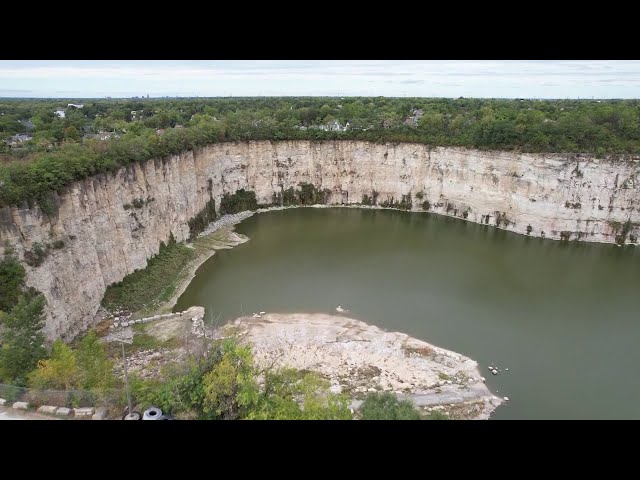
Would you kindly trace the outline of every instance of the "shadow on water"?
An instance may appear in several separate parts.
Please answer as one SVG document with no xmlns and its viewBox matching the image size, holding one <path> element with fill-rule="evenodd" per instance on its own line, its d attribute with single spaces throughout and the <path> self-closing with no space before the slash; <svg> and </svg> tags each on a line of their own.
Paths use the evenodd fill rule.
<svg viewBox="0 0 640 480">
<path fill-rule="evenodd" d="M 390 330 L 397 330 L 477 359 L 491 389 L 511 400 L 495 412 L 495 418 L 640 418 L 635 400 L 640 396 L 640 380 L 634 368 L 640 363 L 640 350 L 635 346 L 640 334 L 635 298 L 640 279 L 640 252 L 634 247 L 574 242 L 563 242 L 531 237 L 435 214 L 379 210 L 329 208 L 319 209 L 308 208 L 256 214 L 236 228 L 252 240 L 231 250 L 221 251 L 204 263 L 175 308 L 182 309 L 195 304 L 206 306 L 209 319 L 219 315 L 224 321 L 253 312 L 334 311 L 336 305 L 347 306 L 355 317 Z M 488 373 L 488 363 L 510 368 L 496 377 Z"/>
</svg>

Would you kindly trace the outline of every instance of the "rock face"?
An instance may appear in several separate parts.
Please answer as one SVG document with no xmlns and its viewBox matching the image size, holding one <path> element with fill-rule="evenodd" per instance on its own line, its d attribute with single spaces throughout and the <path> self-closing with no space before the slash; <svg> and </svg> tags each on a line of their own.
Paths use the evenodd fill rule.
<svg viewBox="0 0 640 480">
<path fill-rule="evenodd" d="M 218 144 L 161 160 L 152 160 L 120 169 L 117 173 L 94 176 L 72 184 L 57 196 L 58 212 L 51 217 L 25 205 L 0 209 L 0 255 L 7 240 L 21 258 L 38 243 L 55 245 L 39 267 L 26 266 L 29 284 L 44 293 L 47 299 L 47 333 L 50 338 L 70 338 L 91 325 L 107 286 L 146 266 L 147 259 L 157 253 L 161 241 L 167 242 L 171 233 L 179 242 L 189 237 L 188 222 L 213 198 L 218 208 L 223 195 L 242 188 L 255 191 L 259 203 L 271 203 L 273 194 L 306 181 L 331 192 L 330 204 L 356 204 L 377 191 L 377 204 L 411 194 L 413 211 L 426 210 L 536 236 L 612 243 L 627 219 L 634 223 L 626 238 L 627 242 L 637 239 L 640 219 L 640 158 L 599 159 L 575 155 L 535 155 L 506 152 L 484 152 L 459 148 L 436 148 L 415 144 L 379 144 L 351 141 L 272 141 Z"/>
</svg>

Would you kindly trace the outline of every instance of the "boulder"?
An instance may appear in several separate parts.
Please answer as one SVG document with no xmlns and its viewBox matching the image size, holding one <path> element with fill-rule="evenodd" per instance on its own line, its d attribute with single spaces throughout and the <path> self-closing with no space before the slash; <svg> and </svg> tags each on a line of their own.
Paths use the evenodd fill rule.
<svg viewBox="0 0 640 480">
<path fill-rule="evenodd" d="M 57 416 L 64 417 L 70 416 L 72 412 L 72 409 L 65 407 L 61 407 L 59 408 L 58 408 L 55 415 Z"/>
<path fill-rule="evenodd" d="M 15 409 L 28 410 L 29 406 L 29 403 L 27 402 L 15 402 L 11 407 Z"/>
<path fill-rule="evenodd" d="M 95 413 L 95 409 L 92 407 L 89 407 L 85 408 L 75 408 L 74 413 L 75 417 L 90 417 Z"/>
<path fill-rule="evenodd" d="M 58 408 L 57 406 L 53 406 L 43 405 L 44 406 L 40 406 L 37 410 L 37 412 L 45 414 L 55 415 Z"/>
<path fill-rule="evenodd" d="M 5 406 L 7 402 L 5 399 L 1 398 L 0 399 L 0 406 Z"/>
<path fill-rule="evenodd" d="M 96 409 L 95 413 L 92 417 L 92 420 L 103 420 L 107 418 L 108 411 L 106 407 L 100 407 Z"/>
</svg>

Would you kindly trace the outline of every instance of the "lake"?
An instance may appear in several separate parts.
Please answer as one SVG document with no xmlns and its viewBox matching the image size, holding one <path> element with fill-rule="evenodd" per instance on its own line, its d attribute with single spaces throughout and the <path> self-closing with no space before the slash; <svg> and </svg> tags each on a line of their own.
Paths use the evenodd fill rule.
<svg viewBox="0 0 640 480">
<path fill-rule="evenodd" d="M 640 418 L 640 375 L 636 374 L 640 361 L 640 321 L 636 297 L 640 283 L 640 249 L 610 245 L 555 241 L 529 237 L 436 214 L 348 208 L 302 208 L 256 214 L 235 227 L 251 240 L 230 250 L 219 251 L 203 264 L 175 307 L 175 312 L 193 305 L 205 306 L 208 320 L 220 323 L 254 312 L 334 312 L 338 304 L 351 311 L 347 315 L 389 330 L 399 331 L 477 360 L 491 390 L 499 396 L 508 396 L 510 401 L 496 410 L 493 419 L 604 419 Z M 490 364 L 509 369 L 494 376 L 487 369 Z"/>
</svg>

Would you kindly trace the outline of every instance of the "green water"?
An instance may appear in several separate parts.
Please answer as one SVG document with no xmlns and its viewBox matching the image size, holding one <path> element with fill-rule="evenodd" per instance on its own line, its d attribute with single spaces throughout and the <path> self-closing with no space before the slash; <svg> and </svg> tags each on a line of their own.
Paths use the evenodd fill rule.
<svg viewBox="0 0 640 480">
<path fill-rule="evenodd" d="M 192 305 L 205 305 L 210 320 L 222 321 L 263 310 L 269 312 L 333 312 L 338 304 L 351 310 L 351 316 L 393 331 L 398 330 L 477 360 L 491 390 L 511 400 L 495 411 L 493 419 L 561 419 L 640 418 L 640 347 L 640 322 L 637 298 L 640 281 L 640 248 L 543 240 L 432 214 L 336 208 L 324 209 L 305 208 L 257 214 L 236 227 L 237 231 L 250 237 L 250 241 L 231 250 L 221 251 L 203 264 L 176 306 L 177 311 Z M 493 377 L 486 367 L 491 363 L 510 370 Z"/>
</svg>

